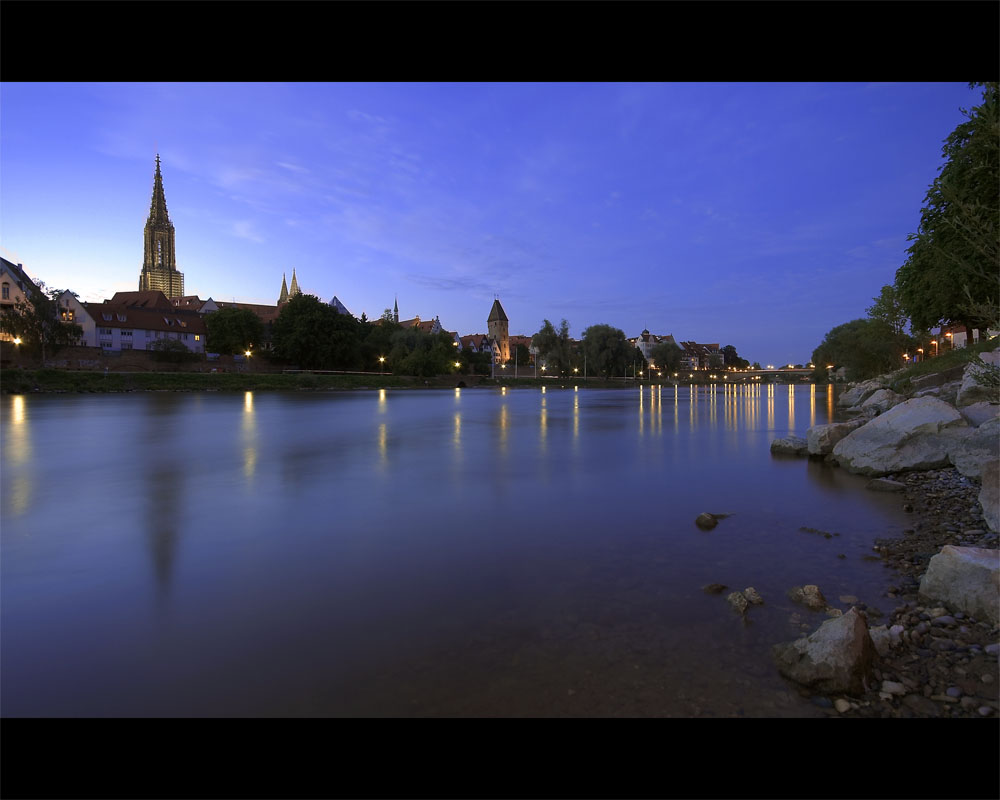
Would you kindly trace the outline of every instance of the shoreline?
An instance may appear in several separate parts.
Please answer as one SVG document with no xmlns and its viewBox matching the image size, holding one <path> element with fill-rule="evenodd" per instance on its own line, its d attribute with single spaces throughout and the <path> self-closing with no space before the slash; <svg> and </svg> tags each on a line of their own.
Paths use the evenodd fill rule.
<svg viewBox="0 0 1000 800">
<path fill-rule="evenodd" d="M 901 494 L 903 510 L 913 516 L 913 524 L 904 530 L 903 536 L 875 539 L 874 551 L 896 578 L 883 596 L 896 607 L 868 624 L 902 627 L 897 644 L 878 657 L 872 686 L 859 697 L 839 693 L 823 695 L 830 703 L 820 703 L 830 717 L 936 717 L 995 718 L 1000 714 L 998 648 L 1000 626 L 926 603 L 918 597 L 919 578 L 926 570 L 928 561 L 946 545 L 997 549 L 1000 534 L 988 530 L 977 500 L 981 484 L 960 474 L 954 466 L 940 469 L 891 474 L 885 477 L 906 484 Z"/>
</svg>

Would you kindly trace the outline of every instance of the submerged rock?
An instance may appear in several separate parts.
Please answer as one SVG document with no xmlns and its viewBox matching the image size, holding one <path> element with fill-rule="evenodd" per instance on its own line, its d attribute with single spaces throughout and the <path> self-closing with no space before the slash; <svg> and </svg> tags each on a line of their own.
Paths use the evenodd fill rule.
<svg viewBox="0 0 1000 800">
<path fill-rule="evenodd" d="M 807 440 L 801 437 L 790 435 L 791 436 L 771 441 L 770 450 L 771 454 L 794 455 L 799 456 L 808 454 L 808 444 Z"/>
<path fill-rule="evenodd" d="M 743 594 L 750 603 L 754 605 L 760 605 L 764 604 L 764 599 L 756 589 L 751 586 L 743 590 Z"/>
<path fill-rule="evenodd" d="M 702 587 L 703 591 L 708 594 L 720 594 L 728 588 L 726 585 L 719 583 L 711 583 Z"/>
<path fill-rule="evenodd" d="M 704 530 L 709 530 L 714 528 L 718 523 L 716 517 L 711 514 L 702 512 L 695 520 L 695 524 L 700 528 Z"/>
<path fill-rule="evenodd" d="M 744 615 L 749 605 L 749 603 L 746 597 L 740 592 L 733 592 L 727 596 L 726 601 L 739 613 Z"/>
<path fill-rule="evenodd" d="M 822 611 L 829 607 L 825 598 L 817 585 L 807 585 L 802 587 L 794 587 L 788 591 L 788 597 L 795 602 L 799 603 L 813 610 Z"/>
</svg>

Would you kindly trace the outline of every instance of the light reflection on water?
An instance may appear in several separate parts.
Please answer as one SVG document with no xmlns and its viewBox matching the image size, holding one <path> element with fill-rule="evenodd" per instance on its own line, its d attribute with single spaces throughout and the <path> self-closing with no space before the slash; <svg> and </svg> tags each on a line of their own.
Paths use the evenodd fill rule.
<svg viewBox="0 0 1000 800">
<path fill-rule="evenodd" d="M 1 647 L 4 715 L 697 715 L 806 716 L 818 712 L 786 687 L 770 665 L 769 645 L 797 634 L 787 621 L 794 610 L 783 594 L 790 586 L 818 582 L 828 598 L 850 593 L 876 605 L 886 579 L 882 566 L 865 561 L 873 539 L 903 525 L 891 497 L 859 490 L 865 481 L 820 463 L 770 457 L 769 440 L 829 419 L 834 400 L 812 387 L 781 387 L 789 402 L 775 405 L 775 386 L 652 386 L 614 391 L 571 388 L 239 395 L 9 396 L 2 399 Z M 720 598 L 703 594 L 701 585 L 757 586 L 767 601 L 744 627 Z M 702 511 L 733 514 L 707 535 L 691 521 Z M 801 532 L 801 526 L 836 532 L 830 540 Z"/>
</svg>

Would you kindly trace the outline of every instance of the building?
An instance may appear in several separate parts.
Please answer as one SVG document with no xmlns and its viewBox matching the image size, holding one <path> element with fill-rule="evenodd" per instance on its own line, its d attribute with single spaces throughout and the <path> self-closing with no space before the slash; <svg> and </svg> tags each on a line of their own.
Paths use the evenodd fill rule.
<svg viewBox="0 0 1000 800">
<path fill-rule="evenodd" d="M 302 294 L 297 281 L 295 270 L 293 267 L 293 276 L 290 290 L 287 286 L 285 275 L 283 272 L 282 283 L 277 304 L 279 307 L 291 299 L 291 298 Z"/>
<path fill-rule="evenodd" d="M 689 341 L 680 343 L 682 350 L 682 358 L 681 365 L 683 369 L 693 370 L 715 368 L 713 361 L 717 362 L 717 367 L 721 368 L 724 364 L 724 358 L 718 343 L 704 344 Z"/>
<path fill-rule="evenodd" d="M 28 276 L 20 263 L 16 264 L 0 257 L 0 312 L 13 309 L 18 302 L 25 302 L 30 303 L 32 294 L 40 289 Z M 0 333 L 0 339 L 11 342 L 14 338 L 8 334 Z"/>
<path fill-rule="evenodd" d="M 523 335 L 511 335 L 509 338 L 509 343 L 512 355 L 516 353 L 517 346 L 523 346 L 528 350 L 530 358 L 528 364 L 533 363 L 536 350 L 532 349 L 532 337 Z"/>
<path fill-rule="evenodd" d="M 67 290 L 58 300 L 61 318 L 80 324 L 83 332 L 78 343 L 83 346 L 98 347 L 105 351 L 150 350 L 157 340 L 176 339 L 196 354 L 205 352 L 206 329 L 202 313 L 191 309 L 179 309 L 160 291 L 144 290 L 137 292 L 118 292 L 113 298 L 102 303 L 81 303 Z"/>
<path fill-rule="evenodd" d="M 508 327 L 509 321 L 498 299 L 495 299 L 487 320 L 488 336 L 497 343 L 500 363 L 505 363 L 510 360 L 510 345 Z"/>
<path fill-rule="evenodd" d="M 677 344 L 672 335 L 658 335 L 652 334 L 645 328 L 638 337 L 629 339 L 630 343 L 639 350 L 647 361 L 651 361 L 651 352 L 657 345 L 665 343 Z"/>
<path fill-rule="evenodd" d="M 428 321 L 422 321 L 418 314 L 415 318 L 409 320 L 405 320 L 398 323 L 405 328 L 416 328 L 426 333 L 433 334 L 439 333 L 443 330 L 438 317 Z"/>
<path fill-rule="evenodd" d="M 143 263 L 139 281 L 139 291 L 148 290 L 159 291 L 169 298 L 184 296 L 184 278 L 182 273 L 177 270 L 175 246 L 175 229 L 169 218 L 164 193 L 160 168 L 160 159 L 157 153 L 150 213 L 144 229 L 144 250 Z"/>
</svg>

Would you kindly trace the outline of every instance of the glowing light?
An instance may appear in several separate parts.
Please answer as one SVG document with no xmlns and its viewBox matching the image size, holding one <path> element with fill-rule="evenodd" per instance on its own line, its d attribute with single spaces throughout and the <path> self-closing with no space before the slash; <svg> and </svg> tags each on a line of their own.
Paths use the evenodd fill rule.
<svg viewBox="0 0 1000 800">
<path fill-rule="evenodd" d="M 15 337 L 13 341 L 15 345 L 20 345 L 20 344 L 22 341 L 20 337 Z"/>
</svg>

